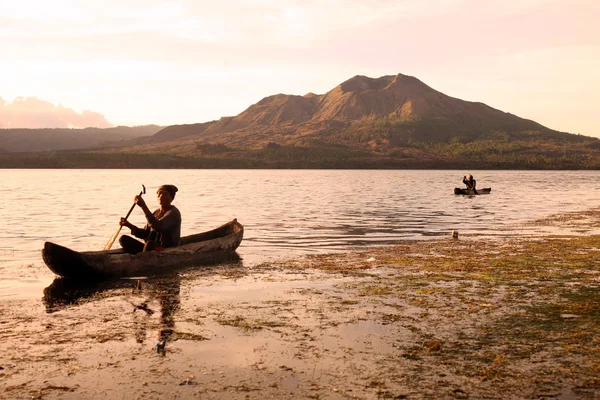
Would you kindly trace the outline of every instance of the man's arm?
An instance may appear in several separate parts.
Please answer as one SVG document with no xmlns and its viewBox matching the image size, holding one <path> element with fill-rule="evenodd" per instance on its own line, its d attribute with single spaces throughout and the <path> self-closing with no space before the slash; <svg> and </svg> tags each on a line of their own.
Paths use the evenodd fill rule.
<svg viewBox="0 0 600 400">
<path fill-rule="evenodd" d="M 120 221 L 120 225 L 128 228 L 131 230 L 131 234 L 141 239 L 145 239 L 147 238 L 149 234 L 149 229 L 148 231 L 147 226 L 143 229 L 141 229 L 134 225 L 124 218 L 122 217 Z"/>
<path fill-rule="evenodd" d="M 146 218 L 150 227 L 159 232 L 165 232 L 170 230 L 174 228 L 179 224 L 181 219 L 179 214 L 174 207 L 169 210 L 159 219 L 150 212 L 146 213 Z"/>
<path fill-rule="evenodd" d="M 150 230 L 146 227 L 143 229 L 135 227 L 134 228 L 136 229 L 132 229 L 131 232 L 134 236 L 143 240 L 145 240 L 149 237 L 150 233 Z"/>
</svg>

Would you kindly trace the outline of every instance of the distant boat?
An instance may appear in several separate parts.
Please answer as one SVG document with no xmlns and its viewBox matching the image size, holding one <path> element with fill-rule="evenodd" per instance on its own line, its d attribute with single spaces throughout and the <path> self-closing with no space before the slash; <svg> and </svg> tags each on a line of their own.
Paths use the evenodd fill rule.
<svg viewBox="0 0 600 400">
<path fill-rule="evenodd" d="M 491 188 L 472 189 L 462 188 L 455 188 L 454 190 L 454 194 L 457 195 L 473 195 L 490 194 L 491 190 Z"/>
<path fill-rule="evenodd" d="M 42 258 L 49 269 L 59 276 L 78 279 L 97 279 L 105 277 L 126 277 L 147 275 L 179 267 L 209 262 L 231 254 L 240 244 L 243 238 L 243 226 L 235 219 L 215 229 L 203 233 L 182 237 L 180 246 L 165 249 L 161 251 L 151 251 L 134 254 L 125 253 L 123 249 L 117 249 L 105 251 L 93 251 L 79 252 L 50 242 L 46 242 L 42 251 Z"/>
</svg>

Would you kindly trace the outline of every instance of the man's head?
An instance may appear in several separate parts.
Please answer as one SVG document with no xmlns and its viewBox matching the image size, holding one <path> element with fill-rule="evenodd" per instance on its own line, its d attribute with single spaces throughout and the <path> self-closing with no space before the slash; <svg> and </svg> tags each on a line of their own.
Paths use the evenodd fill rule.
<svg viewBox="0 0 600 400">
<path fill-rule="evenodd" d="M 158 188 L 157 193 L 158 200 L 162 207 L 166 205 L 170 205 L 170 204 L 173 200 L 177 191 L 178 191 L 177 187 L 173 185 L 163 185 Z"/>
<path fill-rule="evenodd" d="M 161 186 L 157 189 L 157 194 L 162 190 L 166 190 L 164 191 L 168 192 L 172 199 L 174 199 L 175 195 L 178 190 L 179 189 L 175 186 L 166 184 Z"/>
</svg>

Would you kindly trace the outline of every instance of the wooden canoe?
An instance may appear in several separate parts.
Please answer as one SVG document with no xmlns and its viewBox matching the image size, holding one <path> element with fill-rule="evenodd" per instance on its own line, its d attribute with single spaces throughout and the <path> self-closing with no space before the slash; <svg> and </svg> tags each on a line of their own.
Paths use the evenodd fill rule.
<svg viewBox="0 0 600 400">
<path fill-rule="evenodd" d="M 100 277 L 120 277 L 143 276 L 179 267 L 214 262 L 234 252 L 242 241 L 244 227 L 235 219 L 215 229 L 203 233 L 182 237 L 180 246 L 159 251 L 142 252 L 135 255 L 126 253 L 121 248 L 107 251 L 93 251 L 79 252 L 50 242 L 46 242 L 42 251 L 42 258 L 49 269 L 59 276 L 80 279 L 94 279 Z"/>
<path fill-rule="evenodd" d="M 454 190 L 454 194 L 457 195 L 473 195 L 490 194 L 491 190 L 491 188 L 486 188 L 476 189 L 476 194 L 473 189 L 461 188 L 455 188 Z"/>
</svg>

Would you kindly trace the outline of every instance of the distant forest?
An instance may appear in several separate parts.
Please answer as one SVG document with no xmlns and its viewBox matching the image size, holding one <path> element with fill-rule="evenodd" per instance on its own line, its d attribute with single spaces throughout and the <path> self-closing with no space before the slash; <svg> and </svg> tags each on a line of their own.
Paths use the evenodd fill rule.
<svg viewBox="0 0 600 400">
<path fill-rule="evenodd" d="M 0 168 L 181 168 L 203 169 L 226 168 L 368 169 L 452 169 L 459 168 L 482 169 L 600 169 L 600 141 L 585 137 L 570 142 L 541 139 L 534 136 L 525 140 L 504 140 L 497 138 L 464 142 L 456 138 L 448 142 L 413 142 L 404 146 L 396 146 L 380 153 L 320 142 L 313 142 L 305 146 L 284 146 L 271 143 L 258 150 L 237 149 L 223 145 L 198 144 L 194 153 L 183 156 L 178 154 L 86 151 L 65 151 L 26 153 L 0 153 Z"/>
</svg>

